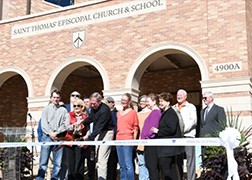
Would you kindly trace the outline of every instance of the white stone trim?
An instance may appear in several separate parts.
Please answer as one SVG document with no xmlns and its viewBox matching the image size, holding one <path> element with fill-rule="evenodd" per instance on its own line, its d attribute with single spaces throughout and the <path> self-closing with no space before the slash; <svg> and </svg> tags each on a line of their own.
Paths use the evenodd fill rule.
<svg viewBox="0 0 252 180">
<path fill-rule="evenodd" d="M 48 105 L 48 104 L 50 100 L 50 96 L 41 96 L 37 97 L 28 97 L 27 100 L 28 104 L 28 108 L 31 108 L 44 107 L 47 105 Z"/>
<path fill-rule="evenodd" d="M 46 87 L 45 96 L 50 96 L 51 91 L 55 89 L 61 90 L 62 85 L 69 74 L 71 74 L 72 71 L 82 66 L 87 65 L 89 64 L 94 66 L 98 71 L 101 75 L 103 82 L 104 90 L 108 90 L 110 87 L 109 79 L 105 69 L 104 68 L 99 62 L 94 59 L 90 57 L 79 56 L 79 57 L 70 58 L 58 66 L 52 74 L 48 82 Z"/>
<path fill-rule="evenodd" d="M 251 92 L 251 78 L 249 77 L 243 77 L 241 78 L 223 79 L 217 80 L 213 80 L 201 81 L 202 92 L 210 91 L 214 93 L 215 94 L 224 93 L 228 93 L 247 92 Z"/>
<path fill-rule="evenodd" d="M 241 128 L 243 129 L 244 127 L 245 129 L 248 128 L 250 125 L 251 127 L 252 121 L 252 117 L 250 116 L 239 116 L 239 122 L 242 122 Z"/>
<path fill-rule="evenodd" d="M 138 101 L 139 91 L 135 89 L 131 88 L 122 88 L 124 89 L 119 89 L 107 90 L 103 90 L 103 95 L 105 98 L 110 96 L 114 98 L 115 102 L 120 102 L 121 100 L 122 95 L 126 93 L 127 93 L 131 94 L 132 98 L 132 101 L 137 103 Z"/>
<path fill-rule="evenodd" d="M 11 77 L 18 74 L 25 80 L 27 86 L 28 92 L 28 97 L 33 97 L 33 88 L 32 83 L 29 76 L 28 75 L 25 71 L 20 68 L 11 66 L 9 67 L 5 67 L 0 69 L 0 88 L 4 82 Z"/>
<path fill-rule="evenodd" d="M 234 97 L 220 98 L 214 98 L 214 102 L 218 105 L 222 106 L 225 110 L 233 108 L 232 109 L 232 111 L 251 111 L 251 97 L 249 95 L 247 96 Z"/>
<path fill-rule="evenodd" d="M 140 80 L 146 68 L 154 61 L 158 58 L 163 55 L 162 52 L 164 50 L 168 50 L 166 51 L 170 52 L 178 50 L 190 56 L 195 60 L 199 67 L 201 73 L 201 77 L 203 81 L 204 81 L 209 79 L 208 74 L 208 70 L 204 60 L 203 59 L 195 50 L 185 44 L 175 43 L 169 42 L 171 43 L 162 43 L 152 47 L 148 49 L 140 55 L 132 65 L 127 77 L 125 84 L 125 88 L 131 88 L 138 89 Z"/>
</svg>

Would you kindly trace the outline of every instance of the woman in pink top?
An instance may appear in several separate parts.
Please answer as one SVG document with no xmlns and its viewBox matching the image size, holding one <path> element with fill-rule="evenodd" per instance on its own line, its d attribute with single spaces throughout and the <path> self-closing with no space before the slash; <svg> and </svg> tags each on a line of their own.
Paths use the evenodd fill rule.
<svg viewBox="0 0 252 180">
<path fill-rule="evenodd" d="M 117 122 L 117 133 L 116 140 L 130 140 L 135 139 L 137 138 L 138 130 L 138 119 L 136 111 L 134 110 L 130 107 L 131 101 L 131 96 L 128 92 L 122 96 L 121 103 L 123 110 L 118 111 L 117 116 L 118 117 Z M 133 156 L 133 146 L 117 146 L 117 151 L 120 168 L 120 180 L 134 180 L 134 176 L 135 176 L 134 172 L 133 161 L 132 154 Z"/>
</svg>

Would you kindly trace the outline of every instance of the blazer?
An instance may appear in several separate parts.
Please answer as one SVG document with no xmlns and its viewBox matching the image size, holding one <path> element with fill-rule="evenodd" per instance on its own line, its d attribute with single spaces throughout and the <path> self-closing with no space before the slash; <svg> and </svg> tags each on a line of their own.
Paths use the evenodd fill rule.
<svg viewBox="0 0 252 180">
<path fill-rule="evenodd" d="M 71 112 L 71 103 L 69 104 L 65 104 L 61 106 L 64 106 L 67 110 L 69 112 Z"/>
<path fill-rule="evenodd" d="M 173 109 L 172 107 L 171 107 L 162 113 L 162 116 L 159 122 L 157 138 L 182 138 L 182 134 L 180 129 L 179 120 L 179 119 L 176 113 Z M 184 146 L 157 146 L 158 159 L 159 158 L 170 156 L 173 156 L 178 155 L 184 152 Z"/>
<path fill-rule="evenodd" d="M 217 137 L 216 136 L 215 132 L 218 131 L 220 132 L 222 130 L 221 126 L 225 123 L 226 123 L 226 117 L 225 113 L 224 108 L 219 106 L 215 104 L 214 104 L 208 113 L 207 118 L 208 119 L 204 120 L 204 114 L 207 107 L 201 110 L 201 114 L 200 129 L 200 137 L 204 137 L 206 134 L 210 134 L 212 138 L 213 137 Z"/>
</svg>

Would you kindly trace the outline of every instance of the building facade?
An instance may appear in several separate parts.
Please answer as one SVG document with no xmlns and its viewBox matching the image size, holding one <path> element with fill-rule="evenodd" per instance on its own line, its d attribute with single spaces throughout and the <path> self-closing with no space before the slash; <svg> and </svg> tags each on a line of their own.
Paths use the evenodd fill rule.
<svg viewBox="0 0 252 180">
<path fill-rule="evenodd" d="M 62 102 L 69 103 L 69 94 L 75 90 L 79 91 L 83 98 L 90 95 L 94 92 L 100 92 L 104 97 L 111 96 L 119 103 L 122 95 L 127 92 L 132 95 L 135 106 L 137 106 L 138 97 L 144 94 L 152 93 L 171 92 L 175 96 L 178 89 L 185 89 L 188 93 L 188 100 L 195 104 L 199 113 L 203 106 L 201 99 L 202 95 L 205 91 L 212 91 L 215 96 L 215 103 L 231 110 L 236 114 L 242 111 L 240 116 L 245 126 L 252 124 L 251 90 L 252 50 L 251 37 L 252 25 L 252 1 L 246 0 L 219 1 L 215 0 L 132 0 L 115 0 L 75 1 L 74 5 L 62 8 L 52 5 L 41 0 L 31 1 L 30 14 L 26 15 L 27 1 L 15 1 L 9 0 L 2 3 L 2 19 L 0 23 L 0 97 L 2 101 L 0 105 L 0 119 L 3 124 L 10 126 L 23 126 L 26 122 L 28 127 L 36 126 L 44 106 L 48 104 L 51 91 L 58 88 L 62 93 Z M 27 115 L 28 111 L 33 116 L 32 121 Z"/>
</svg>

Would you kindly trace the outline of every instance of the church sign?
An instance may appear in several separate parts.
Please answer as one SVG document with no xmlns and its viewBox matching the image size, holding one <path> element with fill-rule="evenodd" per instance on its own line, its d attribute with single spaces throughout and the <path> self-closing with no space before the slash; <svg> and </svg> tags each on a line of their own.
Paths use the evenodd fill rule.
<svg viewBox="0 0 252 180">
<path fill-rule="evenodd" d="M 108 21 L 133 16 L 148 13 L 162 10 L 166 9 L 166 0 L 142 0 L 140 1 L 131 1 L 129 2 L 102 8 L 89 11 L 84 11 L 80 13 L 71 15 L 64 16 L 56 18 L 49 19 L 42 21 L 27 24 L 19 25 L 12 27 L 12 33 L 11 35 L 12 39 L 46 33 L 65 29 L 82 26 L 86 26 L 92 24 Z"/>
</svg>

